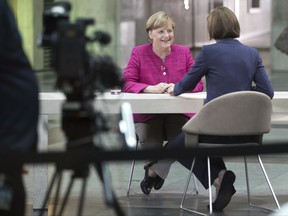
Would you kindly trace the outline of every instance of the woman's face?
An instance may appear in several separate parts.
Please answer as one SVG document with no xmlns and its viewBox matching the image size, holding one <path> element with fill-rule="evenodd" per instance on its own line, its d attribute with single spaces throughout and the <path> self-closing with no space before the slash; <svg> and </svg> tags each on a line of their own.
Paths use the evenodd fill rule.
<svg viewBox="0 0 288 216">
<path fill-rule="evenodd" d="M 159 49 L 168 49 L 173 44 L 174 40 L 174 33 L 171 23 L 169 26 L 169 24 L 165 27 L 163 27 L 151 30 L 150 32 L 149 30 L 149 38 L 151 39 L 154 46 L 155 47 Z"/>
</svg>

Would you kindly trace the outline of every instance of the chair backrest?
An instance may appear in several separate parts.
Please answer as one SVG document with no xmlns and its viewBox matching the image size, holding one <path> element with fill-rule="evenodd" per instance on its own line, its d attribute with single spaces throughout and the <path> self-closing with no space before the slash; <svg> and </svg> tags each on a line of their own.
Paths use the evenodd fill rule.
<svg viewBox="0 0 288 216">
<path fill-rule="evenodd" d="M 194 145 L 198 143 L 198 136 L 202 135 L 221 136 L 237 136 L 258 135 L 262 135 L 269 132 L 271 128 L 271 123 L 272 103 L 270 98 L 266 95 L 262 93 L 253 91 L 240 91 L 238 92 L 229 93 L 214 99 L 203 106 L 201 110 L 183 126 L 182 130 L 185 132 L 186 136 L 190 136 L 188 145 Z"/>
</svg>

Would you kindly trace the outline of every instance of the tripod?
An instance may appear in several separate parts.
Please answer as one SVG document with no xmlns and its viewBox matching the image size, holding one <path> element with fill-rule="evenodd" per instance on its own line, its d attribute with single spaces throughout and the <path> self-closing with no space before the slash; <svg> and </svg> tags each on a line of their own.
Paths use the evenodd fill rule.
<svg viewBox="0 0 288 216">
<path fill-rule="evenodd" d="M 95 133 L 104 130 L 105 121 L 103 119 L 102 115 L 95 113 L 93 109 L 91 101 L 82 105 L 80 109 L 73 109 L 66 105 L 70 102 L 65 102 L 63 106 L 62 123 L 62 127 L 68 139 L 67 146 L 68 151 L 77 151 L 78 149 L 90 151 L 92 149 L 101 151 L 100 144 L 95 142 Z M 72 167 L 73 173 L 70 179 L 70 181 L 64 196 L 63 202 L 59 211 L 59 216 L 63 215 L 73 185 L 75 180 L 78 179 L 82 180 L 82 185 L 80 193 L 79 202 L 77 213 L 77 216 L 81 216 L 83 209 L 87 179 L 89 175 L 89 162 L 75 162 L 68 167 Z M 113 191 L 110 176 L 107 167 L 100 161 L 92 163 L 103 184 L 104 194 L 105 200 L 107 205 L 113 207 L 115 212 L 119 216 L 125 216 L 119 204 Z M 58 204 L 62 180 L 63 171 L 68 168 L 64 166 L 66 165 L 56 164 L 56 169 L 53 175 L 40 212 L 40 216 L 42 216 L 45 208 L 47 206 L 49 197 L 57 180 L 56 193 L 54 203 L 53 213 L 52 216 L 56 216 L 57 210 L 56 206 Z"/>
<path fill-rule="evenodd" d="M 40 212 L 40 216 L 42 216 L 45 208 L 48 203 L 48 200 L 51 194 L 53 188 L 56 183 L 56 193 L 54 201 L 54 206 L 52 216 L 60 215 L 59 216 L 63 215 L 71 190 L 76 179 L 82 180 L 82 185 L 79 198 L 78 210 L 77 211 L 77 216 L 81 216 L 82 214 L 85 196 L 87 181 L 89 174 L 89 164 L 87 164 L 80 169 L 82 170 L 73 169 L 73 173 L 70 179 L 69 184 L 65 193 L 63 201 L 57 215 L 57 206 L 59 199 L 62 180 L 63 172 L 66 169 L 57 164 L 56 169 L 53 175 Z M 110 176 L 106 166 L 103 164 L 98 163 L 94 163 L 93 165 L 99 176 L 103 184 L 104 193 L 106 204 L 114 208 L 115 212 L 118 216 L 123 216 L 125 215 L 122 210 L 117 200 L 113 191 Z"/>
</svg>

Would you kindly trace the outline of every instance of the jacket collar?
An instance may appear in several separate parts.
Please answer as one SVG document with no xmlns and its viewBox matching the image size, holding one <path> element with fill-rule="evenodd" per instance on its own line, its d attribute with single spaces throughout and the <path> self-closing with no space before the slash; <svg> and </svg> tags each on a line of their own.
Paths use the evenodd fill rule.
<svg viewBox="0 0 288 216">
<path fill-rule="evenodd" d="M 223 38 L 225 39 L 217 40 L 217 43 L 236 43 L 240 44 L 241 43 L 238 39 L 232 38 Z"/>
</svg>

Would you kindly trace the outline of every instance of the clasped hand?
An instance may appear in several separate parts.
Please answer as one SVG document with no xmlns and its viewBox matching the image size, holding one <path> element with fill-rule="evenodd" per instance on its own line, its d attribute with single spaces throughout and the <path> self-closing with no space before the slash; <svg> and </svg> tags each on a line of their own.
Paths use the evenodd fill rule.
<svg viewBox="0 0 288 216">
<path fill-rule="evenodd" d="M 161 82 L 161 83 L 158 84 L 153 86 L 149 86 L 145 88 L 143 92 L 146 93 L 154 93 L 159 94 L 170 93 L 168 94 L 173 95 L 174 85 L 173 83 L 169 83 L 171 84 Z"/>
</svg>

